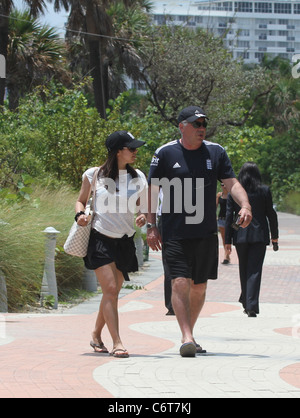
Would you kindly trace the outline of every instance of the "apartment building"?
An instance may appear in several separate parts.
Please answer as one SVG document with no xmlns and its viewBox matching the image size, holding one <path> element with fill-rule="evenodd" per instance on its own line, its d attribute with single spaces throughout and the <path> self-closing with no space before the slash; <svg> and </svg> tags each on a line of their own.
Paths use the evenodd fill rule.
<svg viewBox="0 0 300 418">
<path fill-rule="evenodd" d="M 154 7 L 152 12 L 155 25 L 168 24 L 184 25 L 191 28 L 201 27 L 210 31 L 224 39 L 224 44 L 232 53 L 234 58 L 243 58 L 245 63 L 259 63 L 265 53 L 272 57 L 280 56 L 291 60 L 293 55 L 300 52 L 300 0 L 240 1 L 224 1 L 214 0 L 210 1 L 200 0 L 161 0 L 157 1 L 152 0 Z"/>
</svg>

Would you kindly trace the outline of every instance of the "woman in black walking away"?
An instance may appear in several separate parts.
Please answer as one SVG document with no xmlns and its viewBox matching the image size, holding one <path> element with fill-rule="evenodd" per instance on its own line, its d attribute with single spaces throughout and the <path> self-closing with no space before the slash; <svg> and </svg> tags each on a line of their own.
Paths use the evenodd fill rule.
<svg viewBox="0 0 300 418">
<path fill-rule="evenodd" d="M 248 195 L 249 201 L 251 205 L 253 218 L 251 224 L 246 228 L 238 228 L 238 220 L 234 222 L 240 209 L 229 194 L 227 201 L 226 223 L 225 230 L 225 241 L 227 250 L 231 253 L 231 242 L 235 245 L 239 261 L 239 269 L 241 288 L 241 292 L 240 301 L 244 308 L 244 312 L 250 317 L 256 317 L 259 312 L 259 296 L 261 283 L 262 271 L 266 250 L 266 246 L 270 244 L 270 233 L 274 251 L 278 251 L 278 220 L 277 215 L 273 207 L 272 195 L 268 186 L 262 184 L 261 179 L 261 175 L 256 164 L 252 162 L 246 162 L 241 169 L 238 178 Z"/>
</svg>

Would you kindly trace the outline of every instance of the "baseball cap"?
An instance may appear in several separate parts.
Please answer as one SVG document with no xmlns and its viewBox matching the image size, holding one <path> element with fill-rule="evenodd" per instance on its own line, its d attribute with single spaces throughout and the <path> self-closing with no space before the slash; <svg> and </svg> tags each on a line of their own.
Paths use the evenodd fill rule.
<svg viewBox="0 0 300 418">
<path fill-rule="evenodd" d="M 124 130 L 125 131 L 117 131 L 111 134 L 106 140 L 106 146 L 108 150 L 109 151 L 122 149 L 123 147 L 138 148 L 144 145 L 146 141 L 137 140 L 131 133 Z"/>
<path fill-rule="evenodd" d="M 180 123 L 185 120 L 188 122 L 193 122 L 202 117 L 208 119 L 203 109 L 197 106 L 189 106 L 181 111 L 178 117 L 178 123 Z"/>
</svg>

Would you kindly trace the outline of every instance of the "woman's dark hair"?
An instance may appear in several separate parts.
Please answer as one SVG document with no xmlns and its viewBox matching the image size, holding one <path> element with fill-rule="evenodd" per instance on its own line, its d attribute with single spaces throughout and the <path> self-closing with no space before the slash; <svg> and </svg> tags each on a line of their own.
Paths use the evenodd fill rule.
<svg viewBox="0 0 300 418">
<path fill-rule="evenodd" d="M 97 176 L 102 176 L 106 178 L 110 178 L 115 181 L 119 175 L 118 165 L 117 154 L 119 150 L 117 149 L 118 150 L 113 150 L 108 152 L 108 156 L 106 162 L 104 163 L 99 171 L 99 175 Z M 129 173 L 132 177 L 137 179 L 138 175 L 135 169 L 128 164 L 126 166 L 127 173 Z"/>
<path fill-rule="evenodd" d="M 253 162 L 246 162 L 242 167 L 239 173 L 238 178 L 239 181 L 246 191 L 248 193 L 254 192 L 258 190 L 260 187 L 262 183 L 261 175 L 257 165 Z"/>
</svg>

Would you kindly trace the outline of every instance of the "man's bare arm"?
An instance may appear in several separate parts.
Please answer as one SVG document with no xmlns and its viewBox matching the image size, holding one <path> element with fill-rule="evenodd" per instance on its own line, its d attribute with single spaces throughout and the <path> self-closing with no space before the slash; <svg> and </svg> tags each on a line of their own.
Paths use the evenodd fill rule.
<svg viewBox="0 0 300 418">
<path fill-rule="evenodd" d="M 249 201 L 247 193 L 238 180 L 234 178 L 228 179 L 222 179 L 222 181 L 225 185 L 227 189 L 230 193 L 235 202 L 242 208 L 239 213 L 240 217 L 240 226 L 244 228 L 250 224 L 252 220 L 252 210 Z"/>
</svg>

